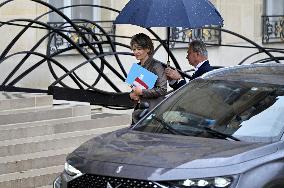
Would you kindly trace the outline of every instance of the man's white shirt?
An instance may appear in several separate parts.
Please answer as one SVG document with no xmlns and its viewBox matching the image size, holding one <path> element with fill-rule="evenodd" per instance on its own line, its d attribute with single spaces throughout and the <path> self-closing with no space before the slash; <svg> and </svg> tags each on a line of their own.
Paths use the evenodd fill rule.
<svg viewBox="0 0 284 188">
<path fill-rule="evenodd" d="M 194 68 L 195 72 L 207 61 L 209 61 L 207 59 L 201 62 Z"/>
</svg>

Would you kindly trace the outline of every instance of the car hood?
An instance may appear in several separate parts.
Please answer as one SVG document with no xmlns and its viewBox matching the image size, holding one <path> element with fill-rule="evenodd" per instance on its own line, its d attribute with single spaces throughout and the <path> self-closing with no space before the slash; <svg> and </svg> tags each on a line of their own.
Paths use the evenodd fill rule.
<svg viewBox="0 0 284 188">
<path fill-rule="evenodd" d="M 72 156 L 82 160 L 86 163 L 97 162 L 112 163 L 153 167 L 158 168 L 204 168 L 231 165 L 240 163 L 267 155 L 277 151 L 277 147 L 265 147 L 265 143 L 253 143 L 224 140 L 185 136 L 162 134 L 157 134 L 135 131 L 127 129 L 117 131 L 99 136 L 92 139 L 83 144 L 70 155 L 68 159 L 71 160 Z"/>
</svg>

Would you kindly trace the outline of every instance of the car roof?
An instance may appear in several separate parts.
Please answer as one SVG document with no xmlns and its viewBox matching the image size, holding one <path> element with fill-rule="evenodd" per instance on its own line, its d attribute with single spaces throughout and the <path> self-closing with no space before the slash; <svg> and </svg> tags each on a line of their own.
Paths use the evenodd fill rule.
<svg viewBox="0 0 284 188">
<path fill-rule="evenodd" d="M 216 80 L 221 80 L 242 81 L 251 82 L 264 83 L 282 85 L 284 85 L 284 64 L 272 63 L 268 63 L 270 64 L 258 64 L 244 65 L 240 65 L 229 67 L 228 67 L 217 69 L 207 73 L 202 76 L 203 79 Z"/>
</svg>

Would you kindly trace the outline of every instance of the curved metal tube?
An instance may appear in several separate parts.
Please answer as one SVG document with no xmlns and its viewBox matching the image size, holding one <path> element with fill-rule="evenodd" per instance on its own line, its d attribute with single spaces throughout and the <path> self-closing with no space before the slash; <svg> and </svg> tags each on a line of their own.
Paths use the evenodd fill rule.
<svg viewBox="0 0 284 188">
<path fill-rule="evenodd" d="M 127 74 L 123 65 L 118 55 L 129 55 L 133 56 L 133 53 L 127 52 L 116 52 L 116 46 L 118 45 L 130 49 L 129 45 L 122 44 L 114 41 L 111 37 L 131 38 L 126 36 L 110 35 L 99 24 L 94 21 L 83 19 L 77 19 L 71 20 L 60 11 L 67 8 L 79 7 L 84 6 L 100 8 L 118 13 L 121 12 L 115 9 L 98 5 L 92 5 L 86 4 L 74 5 L 57 8 L 43 1 L 37 0 L 29 0 L 31 1 L 49 8 L 49 11 L 37 17 L 33 20 L 29 19 L 17 19 L 9 21 L 0 26 L 13 25 L 23 26 L 23 29 L 13 38 L 0 55 L 0 65 L 7 59 L 20 54 L 25 54 L 25 55 L 6 77 L 0 87 L 0 89 L 5 89 L 5 87 L 12 87 L 30 73 L 35 70 L 46 61 L 49 67 L 49 71 L 55 80 L 49 87 L 58 87 L 55 85 L 59 85 L 67 89 L 74 89 L 64 82 L 65 77 L 70 77 L 82 92 L 92 91 L 106 95 L 107 98 L 121 96 L 127 96 L 127 94 L 122 92 L 104 72 L 106 66 L 120 81 L 124 81 Z M 44 29 L 50 32 L 45 35 L 28 51 L 19 52 L 7 55 L 13 47 L 23 35 L 30 28 Z M 245 37 L 231 31 L 221 28 L 207 27 L 203 29 L 213 29 L 233 35 L 242 39 L 254 46 L 246 48 L 257 48 L 258 52 L 252 54 L 242 60 L 239 64 L 242 64 L 250 58 L 259 54 L 264 53 L 270 57 L 255 61 L 254 63 L 264 63 L 273 61 L 277 63 L 284 59 L 284 57 L 275 57 L 272 52 L 284 53 L 283 51 L 270 50 L 263 47 Z M 54 35 L 58 35 L 68 42 L 68 46 L 53 53 L 47 50 L 45 55 L 34 51 L 49 37 L 52 38 Z M 80 63 L 70 70 L 65 67 L 59 62 L 54 59 L 56 56 L 74 49 L 87 61 Z M 98 74 L 95 80 L 90 84 L 83 80 L 75 71 L 87 64 L 90 64 Z M 63 23 L 56 28 L 50 26 L 38 20 L 41 18 L 51 13 L 55 13 L 67 22 Z M 180 66 L 173 54 L 169 49 L 167 44 L 154 32 L 150 28 L 146 28 L 155 38 L 160 43 L 155 50 L 155 52 L 161 47 L 163 47 L 169 55 L 175 67 L 180 70 Z M 36 62 L 26 70 L 20 73 L 17 77 L 12 80 L 13 77 L 27 61 L 31 55 L 42 57 L 40 61 Z M 95 87 L 102 77 L 106 82 L 115 92 L 106 92 Z M 65 34 L 67 32 L 74 32 L 68 30 L 69 26 L 82 40 L 81 44 L 76 43 Z M 76 24 L 76 22 L 82 22 L 93 25 L 98 29 L 100 33 L 95 33 L 87 27 Z M 112 64 L 107 61 L 106 56 L 113 56 L 118 66 L 118 70 L 113 67 Z M 53 65 L 57 66 L 66 73 L 61 76 L 57 75 Z M 6 0 L 0 4 L 0 8 L 2 7 L 15 0 Z M 108 44 L 111 52 L 104 52 L 103 44 Z M 87 47 L 95 57 L 89 57 L 91 56 L 82 49 Z M 20 22 L 18 21 L 29 23 L 26 25 L 21 25 L 14 22 Z M 104 41 L 100 41 L 100 36 L 105 36 Z M 182 75 L 186 77 L 186 71 L 181 71 Z M 91 38 L 93 42 L 87 39 L 87 34 Z M 99 60 L 100 66 L 95 62 L 95 60 Z M 110 107 L 115 105 L 108 104 L 106 107 Z M 48 47 L 51 43 L 51 40 L 48 40 Z"/>
</svg>

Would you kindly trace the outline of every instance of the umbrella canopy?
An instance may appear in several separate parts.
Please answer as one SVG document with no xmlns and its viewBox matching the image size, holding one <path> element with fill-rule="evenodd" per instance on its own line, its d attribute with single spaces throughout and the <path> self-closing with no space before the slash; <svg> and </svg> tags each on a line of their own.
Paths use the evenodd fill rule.
<svg viewBox="0 0 284 188">
<path fill-rule="evenodd" d="M 211 2 L 207 0 L 130 0 L 122 10 L 116 19 L 114 23 L 117 24 L 131 24 L 139 26 L 146 28 L 151 27 L 175 27 L 196 28 L 200 28 L 206 25 L 214 25 L 223 26 L 223 20 L 220 14 Z"/>
<path fill-rule="evenodd" d="M 153 27 L 168 27 L 167 45 L 168 43 L 167 50 L 169 51 L 170 27 L 181 27 L 193 29 L 211 25 L 219 26 L 223 26 L 223 20 L 220 14 L 214 6 L 209 0 L 130 0 L 122 10 L 114 22 L 116 24 L 131 24 L 139 26 L 146 28 Z M 168 55 L 168 65 L 169 63 L 169 53 Z"/>
</svg>

